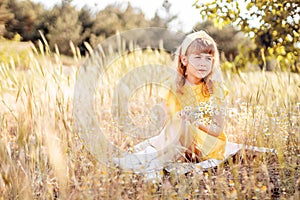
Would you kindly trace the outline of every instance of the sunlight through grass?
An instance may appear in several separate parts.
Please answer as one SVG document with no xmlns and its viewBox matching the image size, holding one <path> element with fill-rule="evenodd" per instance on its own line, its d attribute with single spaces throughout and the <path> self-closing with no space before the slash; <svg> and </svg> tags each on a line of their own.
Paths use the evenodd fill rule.
<svg viewBox="0 0 300 200">
<path fill-rule="evenodd" d="M 190 173 L 182 174 L 173 171 L 169 173 L 159 171 L 165 177 L 162 183 L 157 180 L 145 181 L 142 175 L 131 173 L 125 173 L 116 168 L 110 168 L 99 164 L 93 156 L 86 150 L 73 129 L 72 109 L 74 86 L 77 76 L 78 62 L 83 62 L 85 58 L 72 46 L 74 66 L 64 66 L 62 58 L 58 52 L 50 52 L 49 48 L 41 43 L 39 47 L 31 52 L 29 64 L 26 69 L 20 68 L 18 63 L 0 63 L 0 191 L 3 199 L 139 199 L 224 199 L 262 199 L 299 197 L 300 183 L 299 174 L 300 152 L 300 122 L 299 118 L 300 104 L 299 74 L 280 72 L 251 72 L 235 74 L 229 72 L 225 72 L 226 85 L 230 92 L 228 103 L 226 132 L 230 141 L 277 149 L 278 156 L 270 154 L 256 155 L 250 152 L 243 152 L 218 168 L 205 171 L 191 167 Z M 151 64 L 169 65 L 171 57 L 165 52 L 148 49 L 117 58 L 106 71 L 109 75 L 99 81 L 96 98 L 99 123 L 107 136 L 116 144 L 128 151 L 134 143 L 138 142 L 137 138 L 125 137 L 115 125 L 111 116 L 112 91 L 118 80 L 135 67 Z M 158 88 L 151 85 L 140 89 L 130 100 L 131 117 L 135 119 L 137 123 L 143 124 L 147 118 L 147 110 L 161 99 L 153 95 Z M 101 63 L 101 59 L 96 62 Z"/>
</svg>

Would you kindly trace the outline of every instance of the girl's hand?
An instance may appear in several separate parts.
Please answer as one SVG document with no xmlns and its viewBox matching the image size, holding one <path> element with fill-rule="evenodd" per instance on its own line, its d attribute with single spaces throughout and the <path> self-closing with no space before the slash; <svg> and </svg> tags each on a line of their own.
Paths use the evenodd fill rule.
<svg viewBox="0 0 300 200">
<path fill-rule="evenodd" d="M 203 131 L 212 136 L 216 137 L 220 136 L 223 130 L 222 128 L 214 124 L 206 126 L 205 126 L 202 124 L 198 124 L 198 128 Z"/>
<path fill-rule="evenodd" d="M 183 120 L 187 120 L 188 118 L 190 113 L 188 113 L 184 111 L 180 111 L 178 114 L 181 119 Z"/>
<path fill-rule="evenodd" d="M 192 107 L 188 106 L 187 105 L 184 109 L 178 112 L 179 118 L 181 118 L 183 120 L 189 120 L 190 115 L 192 111 Z"/>
</svg>

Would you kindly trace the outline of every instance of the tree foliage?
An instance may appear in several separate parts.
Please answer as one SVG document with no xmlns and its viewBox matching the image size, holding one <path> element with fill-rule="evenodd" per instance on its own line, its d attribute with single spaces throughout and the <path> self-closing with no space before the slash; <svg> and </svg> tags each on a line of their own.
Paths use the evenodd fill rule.
<svg viewBox="0 0 300 200">
<path fill-rule="evenodd" d="M 52 50 L 57 46 L 62 54 L 71 54 L 70 42 L 80 49 L 81 53 L 86 53 L 84 42 L 88 42 L 94 47 L 100 42 L 119 31 L 129 30 L 135 28 L 148 27 L 152 26 L 159 27 L 166 27 L 175 18 L 164 19 L 158 15 L 151 19 L 146 19 L 144 14 L 140 9 L 133 7 L 130 3 L 126 4 L 113 4 L 108 6 L 102 10 L 92 12 L 89 7 L 84 7 L 78 11 L 72 4 L 72 0 L 63 0 L 50 9 L 45 9 L 41 4 L 35 3 L 29 0 L 1 0 L 0 5 L 0 36 L 11 39 L 17 35 L 21 36 L 21 41 L 31 41 L 34 43 L 42 39 L 40 33 L 44 34 Z"/>
<path fill-rule="evenodd" d="M 2 0 L 0 3 L 0 36 L 3 36 L 5 31 L 5 24 L 10 20 L 14 18 L 14 14 L 10 12 L 7 8 L 7 6 L 8 0 Z"/>
<path fill-rule="evenodd" d="M 130 3 L 128 3 L 125 9 L 121 7 L 125 5 L 110 5 L 101 11 L 97 13 L 93 24 L 91 28 L 92 33 L 90 39 L 91 44 L 95 46 L 96 45 L 105 38 L 115 34 L 117 31 L 121 31 L 130 30 L 135 28 L 154 27 L 167 27 L 167 24 L 171 21 L 164 21 L 157 13 L 153 19 L 149 20 L 146 19 L 144 14 L 141 9 L 132 7 Z"/>
<path fill-rule="evenodd" d="M 295 69 L 295 64 L 299 56 L 299 51 L 300 31 L 299 27 L 300 13 L 300 1 L 298 0 L 281 1 L 257 0 L 248 0 L 244 2 L 235 0 L 214 0 L 207 3 L 202 3 L 197 0 L 194 4 L 204 18 L 212 19 L 214 23 L 220 26 L 228 24 L 233 24 L 238 27 L 252 38 L 256 46 L 251 53 L 254 54 L 247 57 L 256 58 L 262 61 L 261 68 L 266 67 L 266 60 L 275 56 L 282 67 L 291 66 L 294 71 Z"/>
<path fill-rule="evenodd" d="M 18 34 L 22 36 L 22 39 L 26 41 L 31 40 L 35 40 L 38 36 L 37 29 L 40 23 L 42 23 L 41 17 L 43 14 L 44 10 L 41 4 L 37 4 L 27 0 L 27 1 L 8 0 L 7 3 L 7 8 L 13 17 L 8 20 L 5 22 L 5 26 L 6 32 L 4 33 L 5 37 L 9 38 L 13 38 L 15 34 Z"/>
<path fill-rule="evenodd" d="M 49 32 L 46 35 L 49 41 L 50 46 L 52 49 L 57 45 L 60 51 L 66 54 L 71 54 L 72 52 L 70 46 L 70 42 L 72 42 L 77 45 L 80 41 L 80 34 L 82 30 L 81 22 L 79 20 L 79 14 L 74 6 L 73 6 L 68 2 L 55 6 L 52 11 L 52 12 L 56 14 L 54 18 L 53 23 L 49 24 L 48 27 Z"/>
</svg>

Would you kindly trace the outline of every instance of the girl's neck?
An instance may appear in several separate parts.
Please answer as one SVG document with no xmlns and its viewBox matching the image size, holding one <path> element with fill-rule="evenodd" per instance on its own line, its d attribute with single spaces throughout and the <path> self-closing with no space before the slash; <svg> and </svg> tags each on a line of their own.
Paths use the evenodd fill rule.
<svg viewBox="0 0 300 200">
<path fill-rule="evenodd" d="M 187 76 L 186 78 L 186 82 L 190 85 L 198 85 L 202 83 L 203 81 L 203 79 L 199 79 L 194 77 Z"/>
</svg>

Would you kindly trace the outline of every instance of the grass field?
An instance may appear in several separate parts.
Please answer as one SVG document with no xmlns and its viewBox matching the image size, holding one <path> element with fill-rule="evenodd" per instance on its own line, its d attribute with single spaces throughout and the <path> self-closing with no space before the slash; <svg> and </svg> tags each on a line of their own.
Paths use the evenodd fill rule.
<svg viewBox="0 0 300 200">
<path fill-rule="evenodd" d="M 193 169 L 187 174 L 176 173 L 176 170 L 169 174 L 164 174 L 162 183 L 157 180 L 145 181 L 141 175 L 122 171 L 116 168 L 110 168 L 98 162 L 85 148 L 74 130 L 74 122 L 72 114 L 74 87 L 76 77 L 80 64 L 64 66 L 61 56 L 57 53 L 41 50 L 45 47 L 29 52 L 26 67 L 20 68 L 12 63 L 0 63 L 0 199 L 300 199 L 300 178 L 299 174 L 300 152 L 300 74 L 281 72 L 257 72 L 237 73 L 223 72 L 226 85 L 230 92 L 227 111 L 228 115 L 225 130 L 230 141 L 277 149 L 277 155 L 269 154 L 259 154 L 254 157 L 253 152 L 244 152 L 216 169 L 203 171 L 198 169 Z M 133 67 L 155 63 L 165 65 L 171 60 L 166 53 L 149 50 L 145 52 L 138 52 L 136 56 L 121 57 L 112 64 L 111 70 L 100 82 L 99 94 L 103 100 L 97 108 L 101 116 L 100 122 L 107 137 L 118 138 L 113 141 L 125 148 L 135 142 L 121 136 L 115 136 L 118 132 L 111 121 L 110 110 L 111 97 L 108 92 L 113 88 L 115 82 Z M 147 101 L 140 99 L 138 95 L 131 100 L 132 118 L 145 119 L 145 111 L 157 100 L 149 95 Z M 83 62 L 84 58 L 75 55 L 72 63 Z M 146 89 L 140 92 L 147 93 L 151 90 Z"/>
</svg>

